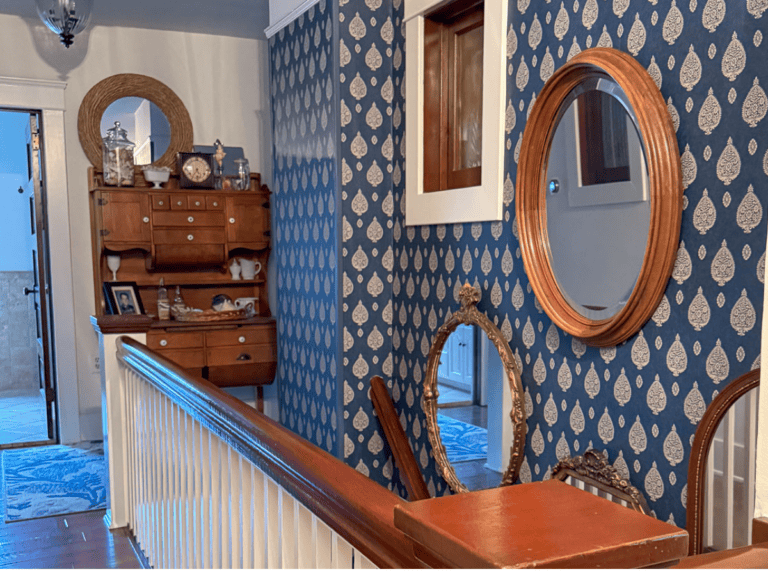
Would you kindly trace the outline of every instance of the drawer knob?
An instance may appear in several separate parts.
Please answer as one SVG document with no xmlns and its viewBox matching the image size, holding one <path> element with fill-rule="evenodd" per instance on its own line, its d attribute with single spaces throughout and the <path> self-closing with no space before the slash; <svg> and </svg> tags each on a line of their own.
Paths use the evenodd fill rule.
<svg viewBox="0 0 768 576">
<path fill-rule="evenodd" d="M 188 218 L 188 222 L 191 223 L 195 222 L 194 221 L 194 217 L 190 216 Z"/>
<path fill-rule="evenodd" d="M 229 223 L 234 224 L 235 222 L 235 218 L 233 217 L 229 219 Z"/>
<path fill-rule="evenodd" d="M 201 202 L 200 204 L 200 201 L 196 201 L 195 204 L 196 206 L 200 206 Z"/>
<path fill-rule="evenodd" d="M 144 223 L 149 223 L 149 218 L 148 216 L 144 216 L 146 217 L 142 217 L 144 218 L 142 219 Z"/>
<path fill-rule="evenodd" d="M 158 200 L 158 205 L 161 206 L 165 205 L 164 204 L 164 201 L 160 200 L 159 202 Z"/>
<path fill-rule="evenodd" d="M 218 207 L 218 202 L 213 202 L 213 206 L 216 207 Z"/>
<path fill-rule="evenodd" d="M 167 340 L 164 339 L 160 341 L 160 345 L 163 347 L 167 346 Z"/>
<path fill-rule="evenodd" d="M 187 237 L 188 241 L 192 241 L 194 240 L 194 236 L 191 234 L 190 233 Z"/>
<path fill-rule="evenodd" d="M 251 355 L 246 353 L 242 353 L 235 359 L 238 361 L 246 361 L 251 360 Z"/>
<path fill-rule="evenodd" d="M 182 205 L 182 201 L 177 201 L 177 205 L 180 206 Z"/>
<path fill-rule="evenodd" d="M 241 343 L 245 343 L 246 339 L 245 336 L 240 336 L 238 339 L 239 342 Z"/>
</svg>

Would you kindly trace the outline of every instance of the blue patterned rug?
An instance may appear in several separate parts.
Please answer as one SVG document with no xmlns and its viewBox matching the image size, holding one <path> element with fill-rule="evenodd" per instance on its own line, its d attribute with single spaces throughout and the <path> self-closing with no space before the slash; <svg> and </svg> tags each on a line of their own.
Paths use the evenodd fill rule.
<svg viewBox="0 0 768 576">
<path fill-rule="evenodd" d="M 5 497 L 5 521 L 10 522 L 106 508 L 106 483 L 107 471 L 102 442 L 88 442 L 72 446 L 61 445 L 9 450 L 2 451 L 3 490 Z"/>
<path fill-rule="evenodd" d="M 441 440 L 445 448 L 448 459 L 452 463 L 483 459 L 487 458 L 487 430 L 479 427 L 462 422 L 438 413 L 437 418 Z"/>
</svg>

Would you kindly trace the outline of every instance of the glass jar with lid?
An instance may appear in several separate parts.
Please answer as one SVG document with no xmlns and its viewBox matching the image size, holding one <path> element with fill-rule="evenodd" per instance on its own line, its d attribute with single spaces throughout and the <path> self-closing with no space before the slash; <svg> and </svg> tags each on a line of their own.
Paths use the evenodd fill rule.
<svg viewBox="0 0 768 576">
<path fill-rule="evenodd" d="M 103 140 L 103 168 L 105 184 L 116 186 L 134 186 L 134 143 L 128 140 L 126 130 L 120 127 L 120 122 L 116 121 L 114 127 L 107 130 L 107 135 Z"/>
</svg>

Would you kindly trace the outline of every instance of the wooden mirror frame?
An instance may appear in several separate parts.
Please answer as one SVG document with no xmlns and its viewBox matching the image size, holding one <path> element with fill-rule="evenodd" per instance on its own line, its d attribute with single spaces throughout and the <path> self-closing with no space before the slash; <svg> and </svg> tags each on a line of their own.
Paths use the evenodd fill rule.
<svg viewBox="0 0 768 576">
<path fill-rule="evenodd" d="M 558 327 L 591 346 L 614 346 L 630 338 L 649 320 L 657 308 L 673 270 L 678 248 L 682 214 L 683 192 L 681 161 L 675 131 L 664 99 L 647 71 L 630 55 L 611 48 L 592 48 L 578 54 L 554 73 L 536 99 L 525 128 L 518 161 L 516 212 L 519 240 L 524 266 L 535 295 L 546 313 Z M 562 106 L 571 91 L 581 83 L 596 74 L 610 76 L 624 91 L 636 117 L 638 130 L 643 140 L 648 176 L 651 215 L 644 260 L 635 286 L 627 302 L 621 310 L 611 317 L 603 320 L 592 320 L 583 316 L 572 307 L 561 292 L 550 263 L 546 205 L 546 179 L 550 150 Z"/>
<path fill-rule="evenodd" d="M 526 422 L 523 403 L 524 393 L 518 368 L 508 344 L 500 330 L 483 314 L 477 310 L 476 305 L 480 298 L 479 291 L 467 283 L 460 290 L 461 307 L 457 312 L 453 313 L 437 331 L 429 353 L 423 391 L 422 404 L 425 413 L 428 436 L 436 462 L 437 470 L 450 486 L 454 493 L 465 493 L 470 491 L 459 479 L 447 456 L 445 448 L 441 440 L 437 417 L 438 386 L 437 381 L 439 363 L 444 344 L 457 327 L 461 324 L 478 326 L 483 330 L 496 348 L 507 376 L 512 397 L 512 408 L 510 415 L 513 426 L 513 437 L 508 466 L 502 477 L 501 486 L 513 484 L 518 478 L 524 455 L 523 451 L 526 438 Z"/>
<path fill-rule="evenodd" d="M 82 101 L 78 115 L 78 132 L 82 148 L 92 165 L 100 170 L 103 164 L 102 147 L 103 137 L 100 126 L 103 115 L 110 104 L 123 97 L 138 97 L 150 100 L 165 114 L 170 126 L 171 136 L 167 151 L 152 165 L 168 167 L 175 171 L 176 165 L 176 154 L 181 151 L 191 151 L 193 146 L 193 132 L 191 119 L 187 110 L 183 103 L 175 93 L 163 83 L 153 78 L 138 74 L 118 74 L 104 79 L 91 88 Z"/>
</svg>

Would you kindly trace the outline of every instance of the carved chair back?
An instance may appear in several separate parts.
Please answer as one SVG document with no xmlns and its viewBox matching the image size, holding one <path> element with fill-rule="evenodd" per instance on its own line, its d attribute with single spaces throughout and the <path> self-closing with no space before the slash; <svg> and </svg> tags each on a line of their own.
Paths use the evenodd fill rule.
<svg viewBox="0 0 768 576">
<path fill-rule="evenodd" d="M 588 449 L 583 455 L 562 460 L 553 469 L 551 478 L 576 485 L 583 482 L 585 490 L 650 516 L 650 509 L 645 498 L 641 492 L 620 475 L 603 454 L 592 449 Z"/>
</svg>

